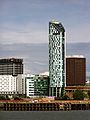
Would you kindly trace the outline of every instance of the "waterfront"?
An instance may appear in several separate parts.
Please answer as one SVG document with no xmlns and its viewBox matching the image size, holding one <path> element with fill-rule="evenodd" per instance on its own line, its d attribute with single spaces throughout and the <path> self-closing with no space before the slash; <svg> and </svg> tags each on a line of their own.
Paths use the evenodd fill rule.
<svg viewBox="0 0 90 120">
<path fill-rule="evenodd" d="M 85 100 L 79 101 L 75 100 L 69 101 L 71 100 L 63 101 L 65 100 L 61 101 L 54 101 L 56 100 L 51 101 L 47 101 L 47 102 L 42 100 L 41 102 L 41 100 L 36 102 L 37 101 L 29 102 L 31 101 L 20 100 L 22 101 L 18 100 L 20 101 L 10 100 L 3 100 L 5 101 L 0 101 L 0 111 L 62 111 L 77 110 L 90 110 L 90 100 Z"/>
<path fill-rule="evenodd" d="M 0 120 L 81 120 L 79 119 L 86 120 L 90 120 L 90 111 L 88 110 L 84 111 L 55 111 L 57 112 L 53 111 L 48 111 L 50 112 L 46 111 L 42 112 L 44 111 L 36 111 L 38 112 L 30 111 L 32 112 L 28 111 L 0 111 Z"/>
</svg>

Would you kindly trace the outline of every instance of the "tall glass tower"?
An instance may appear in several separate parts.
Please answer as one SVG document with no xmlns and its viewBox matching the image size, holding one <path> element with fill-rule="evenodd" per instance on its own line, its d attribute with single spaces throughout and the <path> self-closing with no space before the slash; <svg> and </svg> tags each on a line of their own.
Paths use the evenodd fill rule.
<svg viewBox="0 0 90 120">
<path fill-rule="evenodd" d="M 49 95 L 51 96 L 62 97 L 64 92 L 65 80 L 65 30 L 63 26 L 60 22 L 56 21 L 52 21 L 50 22 L 49 23 L 49 72 L 50 82 Z"/>
</svg>

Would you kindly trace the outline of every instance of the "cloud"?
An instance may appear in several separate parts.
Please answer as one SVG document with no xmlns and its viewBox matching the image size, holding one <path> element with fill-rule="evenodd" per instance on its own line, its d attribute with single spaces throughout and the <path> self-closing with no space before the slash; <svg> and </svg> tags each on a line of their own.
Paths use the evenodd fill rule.
<svg viewBox="0 0 90 120">
<path fill-rule="evenodd" d="M 17 26 L 13 25 L 7 26 L 6 27 L 2 29 L 1 27 L 0 32 L 0 39 L 2 44 L 6 43 L 6 44 L 21 43 L 37 43 L 39 42 L 44 43 L 48 42 L 47 40 L 47 36 L 48 36 L 47 32 L 42 25 L 38 24 L 39 25 L 33 24 L 28 24 L 24 25 L 20 25 L 22 26 L 16 25 Z"/>
<path fill-rule="evenodd" d="M 36 73 L 40 72 L 39 73 L 43 71 L 48 71 L 48 63 L 49 65 L 48 56 L 49 58 L 48 51 L 48 44 L 30 44 L 26 43 L 28 44 L 8 44 L 4 45 L 6 44 L 1 45 L 0 43 L 0 57 L 2 58 L 13 57 L 18 58 L 22 58 L 23 60 L 24 65 L 24 69 L 26 73 L 28 72 L 32 73 Z M 90 49 L 90 43 L 68 43 L 67 46 L 67 55 L 84 55 L 86 59 L 86 61 L 87 65 L 86 63 L 87 74 L 90 75 L 90 51 L 89 53 Z M 10 48 L 14 48 L 15 49 L 10 49 Z"/>
<path fill-rule="evenodd" d="M 88 0 L 37 0 L 39 1 L 33 0 L 9 0 L 2 0 L 4 1 L 0 1 L 0 42 L 4 44 L 5 43 L 13 44 L 14 43 L 47 43 L 48 41 L 48 28 L 47 23 L 48 25 L 49 20 L 54 19 L 60 20 L 62 21 L 67 33 L 67 41 L 70 42 L 84 42 L 84 40 L 89 41 L 90 37 L 89 33 L 90 29 L 89 27 L 90 25 L 89 23 L 90 19 L 90 1 Z M 87 35 L 87 39 L 86 37 Z"/>
<path fill-rule="evenodd" d="M 10 24 L 2 26 L 0 26 L 0 41 L 2 44 L 6 44 L 21 43 L 48 43 L 48 26 L 43 25 L 38 23 L 39 24 L 28 23 L 30 24 L 20 25 L 14 24 Z M 66 31 L 67 36 L 67 40 L 65 41 L 70 42 L 86 42 L 86 41 L 88 42 L 90 38 L 90 32 L 89 34 L 90 28 L 90 27 L 89 23 L 85 23 L 85 24 L 82 25 L 81 23 L 79 26 L 79 24 L 75 26 L 67 26 Z"/>
<path fill-rule="evenodd" d="M 46 67 L 46 64 L 41 62 L 35 61 L 34 63 L 38 65 L 40 65 L 44 66 L 45 65 Z"/>
<path fill-rule="evenodd" d="M 72 28 L 68 28 L 67 31 L 67 42 L 90 42 L 90 25 L 87 23 L 83 24 L 82 26 L 82 24 L 75 27 L 75 26 Z"/>
</svg>

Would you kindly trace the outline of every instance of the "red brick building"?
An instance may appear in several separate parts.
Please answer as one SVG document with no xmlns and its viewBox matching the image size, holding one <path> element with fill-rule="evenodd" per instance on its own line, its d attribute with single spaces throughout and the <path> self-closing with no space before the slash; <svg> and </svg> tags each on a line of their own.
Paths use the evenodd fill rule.
<svg viewBox="0 0 90 120">
<path fill-rule="evenodd" d="M 72 86 L 85 85 L 86 79 L 86 59 L 82 56 L 68 56 L 66 59 L 66 86 Z"/>
</svg>

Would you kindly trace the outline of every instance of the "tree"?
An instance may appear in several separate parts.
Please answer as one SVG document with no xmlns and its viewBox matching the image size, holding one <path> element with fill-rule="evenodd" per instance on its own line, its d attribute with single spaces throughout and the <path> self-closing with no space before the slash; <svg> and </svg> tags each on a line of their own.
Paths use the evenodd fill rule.
<svg viewBox="0 0 90 120">
<path fill-rule="evenodd" d="M 6 95 L 6 100 L 10 100 L 11 99 L 7 96 L 9 95 Z"/>
<path fill-rule="evenodd" d="M 62 100 L 70 100 L 70 98 L 65 94 L 62 98 Z"/>
<path fill-rule="evenodd" d="M 88 94 L 89 100 L 90 98 L 90 91 L 89 89 Z"/>
<path fill-rule="evenodd" d="M 0 96 L 0 100 L 5 100 L 7 99 L 3 96 Z"/>
<path fill-rule="evenodd" d="M 73 99 L 76 100 L 83 100 L 85 96 L 85 94 L 80 90 L 75 90 L 73 94 Z"/>
<path fill-rule="evenodd" d="M 13 100 L 21 100 L 21 98 L 17 96 L 13 98 L 15 99 Z"/>
</svg>

